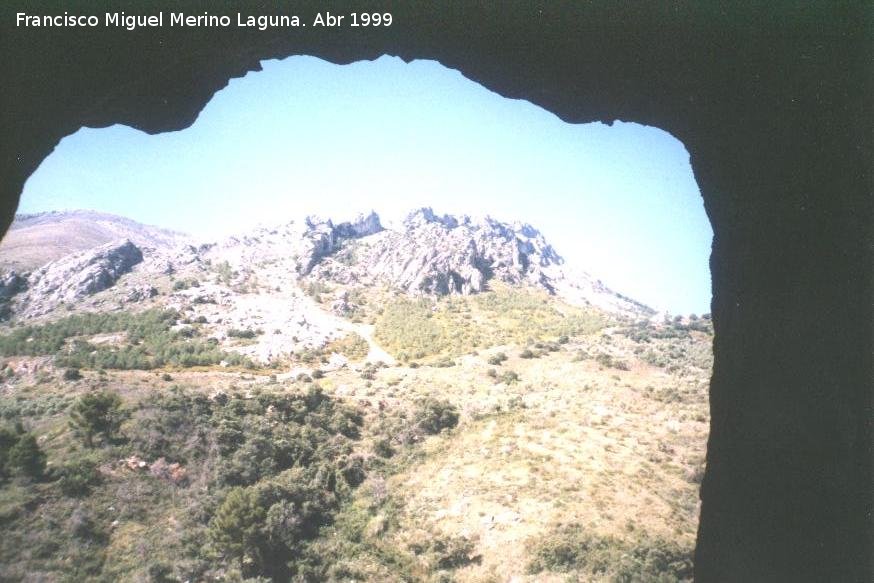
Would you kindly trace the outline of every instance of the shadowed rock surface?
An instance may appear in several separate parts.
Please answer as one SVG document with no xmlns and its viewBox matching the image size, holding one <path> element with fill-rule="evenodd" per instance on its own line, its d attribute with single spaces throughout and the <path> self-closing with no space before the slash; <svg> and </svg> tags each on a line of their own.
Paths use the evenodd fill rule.
<svg viewBox="0 0 874 583">
<path fill-rule="evenodd" d="M 872 579 L 871 497 L 871 176 L 872 12 L 868 3 L 787 2 L 729 7 L 721 3 L 579 4 L 573 7 L 531 4 L 454 3 L 393 5 L 394 25 L 388 29 L 327 31 L 311 27 L 293 30 L 207 29 L 33 31 L 14 28 L 14 13 L 25 3 L 9 2 L 1 10 L 5 106 L 0 111 L 3 216 L 8 226 L 25 180 L 63 137 L 83 126 L 102 127 L 121 122 L 151 133 L 187 128 L 210 97 L 231 78 L 259 68 L 259 60 L 306 53 L 340 63 L 387 54 L 437 60 L 507 97 L 528 99 L 572 123 L 621 119 L 661 127 L 685 143 L 714 231 L 712 269 L 715 365 L 711 387 L 712 422 L 695 570 L 698 581 L 868 581 Z M 43 13 L 141 11 L 143 5 L 131 2 L 41 3 Z M 190 2 L 187 11 L 234 14 L 240 5 L 230 2 Z M 306 21 L 325 6 L 301 1 L 293 7 Z M 265 1 L 248 5 L 256 13 L 280 12 L 278 6 Z M 179 6 L 154 2 L 150 13 Z"/>
<path fill-rule="evenodd" d="M 28 279 L 28 290 L 25 297 L 17 298 L 21 307 L 20 314 L 25 318 L 46 314 L 65 302 L 73 302 L 106 289 L 113 285 L 123 275 L 131 270 L 133 266 L 143 261 L 143 252 L 129 240 L 105 245 L 97 248 L 72 255 L 50 263 L 32 273 Z"/>
<path fill-rule="evenodd" d="M 476 219 L 466 216 L 437 215 L 431 208 L 421 208 L 410 213 L 397 227 L 379 230 L 344 247 L 334 246 L 335 255 L 323 253 L 307 272 L 317 280 L 370 285 L 386 284 L 413 294 L 438 295 L 467 295 L 486 291 L 495 280 L 511 285 L 527 285 L 544 290 L 576 305 L 593 305 L 611 312 L 643 317 L 652 316 L 655 312 L 650 308 L 614 292 L 586 273 L 565 268 L 564 260 L 537 229 L 527 224 L 502 222 L 490 217 Z"/>
</svg>

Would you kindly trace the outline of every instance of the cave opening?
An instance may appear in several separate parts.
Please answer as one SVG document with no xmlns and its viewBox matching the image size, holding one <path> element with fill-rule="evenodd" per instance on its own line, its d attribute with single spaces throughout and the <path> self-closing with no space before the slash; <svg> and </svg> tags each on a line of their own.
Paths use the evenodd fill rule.
<svg viewBox="0 0 874 583">
<path fill-rule="evenodd" d="M 125 236 L 145 257 L 93 295 L 69 295 L 55 305 L 69 313 L 139 311 L 172 306 L 183 334 L 210 340 L 247 361 L 222 361 L 168 360 L 122 361 L 126 331 L 107 330 L 82 338 L 103 360 L 75 359 L 66 348 L 58 353 L 89 383 L 152 382 L 156 374 L 182 378 L 184 390 L 240 398 L 239 391 L 274 393 L 322 384 L 332 398 L 378 414 L 348 455 L 364 465 L 349 497 L 315 519 L 339 534 L 363 504 L 369 521 L 350 533 L 367 541 L 374 520 L 402 555 L 424 555 L 428 570 L 453 570 L 461 577 L 573 571 L 584 576 L 605 568 L 616 576 L 690 576 L 708 428 L 712 337 L 708 259 L 712 234 L 684 146 L 666 132 L 633 123 L 570 125 L 526 101 L 504 99 L 435 62 L 405 62 L 387 57 L 340 67 L 308 56 L 268 62 L 215 95 L 189 130 L 149 136 L 123 126 L 82 130 L 64 139 L 25 184 L 16 222 L 0 246 L 0 260 L 30 283 L 9 301 L 12 324 L 37 326 L 57 316 L 33 290 L 45 285 L 31 271 Z M 287 558 L 295 553 L 349 560 L 311 530 L 297 547 L 249 548 L 244 573 L 286 578 L 296 570 Z M 146 448 L 134 437 L 129 459 L 178 464 L 199 480 L 225 480 L 206 472 L 193 452 L 187 467 L 177 451 Z M 242 488 L 255 491 L 276 476 L 222 466 Z M 383 576 L 396 567 L 378 564 L 353 567 L 368 576 Z M 380 459 L 420 458 L 397 470 Z M 63 435 L 45 445 L 50 452 L 68 447 Z M 189 366 L 219 367 L 198 379 Z M 408 417 L 418 421 L 416 427 L 385 427 Z M 601 549 L 595 558 L 576 551 L 589 545 Z M 269 514 L 288 501 L 276 500 L 262 509 Z M 415 261 L 428 263 L 412 274 L 403 270 Z M 556 546 L 570 550 L 561 560 L 550 554 Z M 173 552 L 150 540 L 160 558 Z M 671 559 L 656 566 L 645 557 L 657 555 Z M 383 516 L 389 507 L 402 509 L 390 520 Z"/>
</svg>

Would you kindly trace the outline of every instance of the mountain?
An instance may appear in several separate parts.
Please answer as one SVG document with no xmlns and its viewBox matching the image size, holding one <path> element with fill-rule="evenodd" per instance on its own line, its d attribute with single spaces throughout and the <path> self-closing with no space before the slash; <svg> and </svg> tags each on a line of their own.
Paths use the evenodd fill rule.
<svg viewBox="0 0 874 583">
<path fill-rule="evenodd" d="M 410 294 L 435 296 L 476 294 L 487 290 L 495 282 L 541 289 L 575 305 L 592 306 L 619 314 L 647 317 L 656 313 L 652 309 L 613 291 L 586 273 L 568 270 L 563 259 L 536 228 L 524 223 L 504 223 L 489 217 L 474 219 L 468 216 L 437 215 L 428 207 L 410 212 L 398 228 L 384 228 L 375 212 L 336 226 L 330 219 L 310 217 L 275 228 L 259 229 L 246 236 L 229 238 L 214 249 L 212 256 L 241 265 L 250 265 L 260 260 L 291 258 L 290 266 L 305 282 L 325 282 L 364 287 L 384 284 Z"/>
<path fill-rule="evenodd" d="M 297 333 L 276 335 L 258 355 L 262 361 L 277 353 L 324 342 L 344 326 L 342 318 L 362 309 L 358 297 L 376 301 L 376 290 L 386 289 L 411 297 L 469 296 L 485 293 L 501 285 L 542 292 L 579 308 L 594 308 L 616 316 L 649 318 L 655 311 L 609 289 L 586 273 L 567 271 L 564 260 L 537 229 L 528 224 L 501 222 L 490 217 L 478 219 L 435 214 L 429 207 L 411 211 L 398 227 L 386 228 L 374 212 L 343 223 L 310 216 L 273 227 L 260 228 L 213 243 L 193 245 L 187 237 L 119 217 L 87 211 L 47 214 L 20 218 L 0 249 L 0 265 L 20 265 L 41 255 L 56 258 L 28 273 L 7 269 L 0 281 L 0 297 L 6 315 L 29 319 L 52 315 L 58 308 L 100 310 L 141 302 L 189 309 L 195 295 L 200 305 L 219 302 L 226 307 L 208 315 L 225 323 L 221 330 L 266 324 Z M 319 298 L 332 307 L 328 315 L 307 306 L 302 290 L 320 289 Z M 307 324 L 302 327 L 292 323 L 301 317 Z M 247 292 L 259 289 L 257 300 Z M 277 288 L 299 292 L 276 293 Z M 282 342 L 290 336 L 299 341 Z M 239 306 L 252 304 L 243 312 Z"/>
<path fill-rule="evenodd" d="M 19 271 L 28 271 L 75 252 L 85 251 L 116 240 L 127 239 L 142 247 L 158 247 L 171 246 L 187 240 L 186 235 L 165 229 L 144 225 L 130 219 L 110 214 L 87 210 L 65 211 L 17 215 L 9 230 L 0 242 L 0 268 Z"/>
<path fill-rule="evenodd" d="M 86 211 L 22 217 L 0 249 L 0 327 L 0 511 L 5 533 L 0 545 L 0 581 L 83 579 L 138 581 L 548 581 L 571 580 L 690 581 L 707 431 L 712 332 L 709 317 L 654 318 L 652 310 L 607 288 L 589 274 L 571 271 L 558 251 L 530 224 L 439 214 L 425 207 L 388 226 L 374 212 L 344 223 L 311 216 L 205 243 L 120 218 Z"/>
</svg>

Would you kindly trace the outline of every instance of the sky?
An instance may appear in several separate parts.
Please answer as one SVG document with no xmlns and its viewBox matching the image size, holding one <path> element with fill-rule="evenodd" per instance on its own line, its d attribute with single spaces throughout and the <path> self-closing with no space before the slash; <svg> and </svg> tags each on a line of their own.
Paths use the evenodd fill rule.
<svg viewBox="0 0 874 583">
<path fill-rule="evenodd" d="M 151 136 L 123 125 L 100 129 L 84 128 L 65 138 L 26 183 L 18 211 L 25 213 L 83 208 L 108 212 L 212 240 L 259 225 L 279 224 L 308 213 L 343 221 L 373 209 L 386 221 L 397 220 L 416 207 L 430 206 L 438 213 L 486 215 L 509 222 L 519 220 L 538 228 L 570 265 L 586 271 L 616 291 L 674 315 L 710 312 L 709 258 L 712 232 L 684 145 L 660 129 L 629 123 L 568 125 L 553 114 L 526 101 L 506 99 L 432 60 L 408 63 L 388 56 L 341 66 L 307 56 L 262 62 L 263 71 L 250 73 L 216 94 L 189 129 Z"/>
</svg>

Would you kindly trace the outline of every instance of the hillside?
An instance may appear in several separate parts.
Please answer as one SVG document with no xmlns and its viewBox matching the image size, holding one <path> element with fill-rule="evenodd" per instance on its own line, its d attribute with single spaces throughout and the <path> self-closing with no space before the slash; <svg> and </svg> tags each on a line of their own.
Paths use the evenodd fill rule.
<svg viewBox="0 0 874 583">
<path fill-rule="evenodd" d="M 28 271 L 72 253 L 82 251 L 120 239 L 128 239 L 141 246 L 152 247 L 169 246 L 186 240 L 184 235 L 168 230 L 141 224 L 126 218 L 100 212 L 84 210 L 76 210 L 25 215 L 17 215 L 9 230 L 0 243 L 0 268 Z"/>
<path fill-rule="evenodd" d="M 0 540 L 0 580 L 238 581 L 251 576 L 277 581 L 442 581 L 689 580 L 708 421 L 707 390 L 711 365 L 712 328 L 706 315 L 655 320 L 652 310 L 608 289 L 587 274 L 570 274 L 558 252 L 531 225 L 447 216 L 419 208 L 397 227 L 385 228 L 375 213 L 342 223 L 311 217 L 201 245 L 173 241 L 151 247 L 129 239 L 113 240 L 59 257 L 24 274 L 4 274 L 0 288 L 5 322 L 0 325 L 0 521 L 9 535 Z"/>
</svg>

